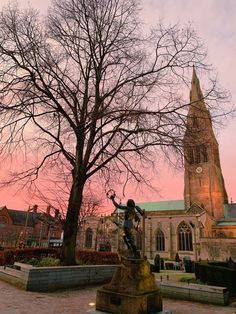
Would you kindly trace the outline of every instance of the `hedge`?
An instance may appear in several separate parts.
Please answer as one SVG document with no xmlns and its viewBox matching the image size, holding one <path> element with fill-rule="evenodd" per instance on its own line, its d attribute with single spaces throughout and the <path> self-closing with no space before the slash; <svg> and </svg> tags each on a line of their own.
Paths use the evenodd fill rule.
<svg viewBox="0 0 236 314">
<path fill-rule="evenodd" d="M 231 268 L 230 269 L 228 264 L 224 262 L 220 263 L 221 262 L 212 262 L 203 261 L 195 263 L 195 274 L 196 278 L 203 282 L 209 284 L 207 285 L 212 285 L 224 287 L 227 287 L 231 293 L 235 293 L 236 291 L 236 270 Z"/>
<path fill-rule="evenodd" d="M 33 259 L 40 259 L 46 257 L 50 257 L 61 258 L 61 254 L 62 252 L 61 248 L 25 248 L 23 249 L 8 249 L 0 252 L 0 265 L 12 265 L 16 262 L 23 262 L 27 263 L 28 260 Z M 88 250 L 77 250 L 76 253 L 76 259 L 79 264 L 103 265 L 106 264 L 119 264 L 120 262 L 118 254 L 111 252 L 90 251 Z"/>
<path fill-rule="evenodd" d="M 52 257 L 59 258 L 61 254 L 61 250 L 57 248 L 25 248 L 23 249 L 8 249 L 0 252 L 0 265 L 13 265 L 15 261 L 16 262 L 25 262 L 30 259 L 34 258 L 37 259 L 41 259 L 41 258 L 50 256 Z"/>
<path fill-rule="evenodd" d="M 76 253 L 76 258 L 78 263 L 88 264 L 95 265 L 114 264 L 119 264 L 120 262 L 118 254 L 113 252 L 97 251 L 82 250 L 78 250 Z"/>
</svg>

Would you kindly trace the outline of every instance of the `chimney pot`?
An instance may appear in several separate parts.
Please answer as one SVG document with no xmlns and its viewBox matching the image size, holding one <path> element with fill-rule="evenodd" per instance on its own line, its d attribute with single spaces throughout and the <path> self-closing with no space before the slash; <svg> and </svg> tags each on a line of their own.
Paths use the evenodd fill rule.
<svg viewBox="0 0 236 314">
<path fill-rule="evenodd" d="M 49 204 L 46 209 L 46 214 L 49 215 L 50 215 L 50 208 L 51 208 Z"/>
</svg>

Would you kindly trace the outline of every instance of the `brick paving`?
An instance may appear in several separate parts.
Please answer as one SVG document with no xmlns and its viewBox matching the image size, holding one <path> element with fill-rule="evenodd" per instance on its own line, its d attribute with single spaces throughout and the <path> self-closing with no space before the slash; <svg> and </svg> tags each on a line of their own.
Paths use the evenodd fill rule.
<svg viewBox="0 0 236 314">
<path fill-rule="evenodd" d="M 99 287 L 87 287 L 83 289 L 62 291 L 50 293 L 29 292 L 27 291 L 21 290 L 7 283 L 0 281 L 0 314 L 86 314 L 87 310 L 91 309 L 93 306 L 89 305 L 89 303 L 95 303 L 96 293 L 96 289 Z M 165 310 L 170 310 L 175 314 L 236 314 L 236 309 L 233 304 L 226 306 L 222 306 L 210 305 L 192 302 L 177 300 L 163 299 L 163 305 Z"/>
</svg>

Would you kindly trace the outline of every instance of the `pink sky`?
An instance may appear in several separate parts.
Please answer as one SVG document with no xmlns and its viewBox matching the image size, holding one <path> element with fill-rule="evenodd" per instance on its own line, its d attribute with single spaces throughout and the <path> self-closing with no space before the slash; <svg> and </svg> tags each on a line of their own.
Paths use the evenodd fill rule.
<svg viewBox="0 0 236 314">
<path fill-rule="evenodd" d="M 230 91 L 232 95 L 232 100 L 235 104 L 236 94 L 236 60 L 235 56 L 236 46 L 236 0 L 143 0 L 144 5 L 143 18 L 146 23 L 154 24 L 161 19 L 165 22 L 173 24 L 177 22 L 185 23 L 190 21 L 208 48 L 209 60 L 216 69 L 219 75 L 219 80 L 222 86 Z M 231 120 L 227 124 L 225 128 L 218 132 L 217 137 L 219 144 L 221 160 L 221 165 L 229 198 L 236 202 L 236 169 L 235 165 L 236 155 L 236 124 L 235 120 Z M 159 194 L 145 190 L 145 193 L 133 192 L 132 197 L 138 201 L 152 201 L 176 199 L 183 199 L 183 171 L 175 171 L 166 167 L 159 172 L 159 178 L 154 178 L 153 183 L 160 192 Z M 13 189 L 0 191 L 0 206 L 5 205 L 10 208 L 22 209 L 28 207 L 28 204 L 33 204 L 33 200 L 29 200 L 24 193 L 15 195 Z M 17 0 L 23 6 L 29 3 L 34 7 L 45 13 L 50 0 Z M 121 195 L 122 186 L 116 186 L 117 193 Z M 9 1 L 4 0 L 0 0 L 0 8 Z"/>
</svg>

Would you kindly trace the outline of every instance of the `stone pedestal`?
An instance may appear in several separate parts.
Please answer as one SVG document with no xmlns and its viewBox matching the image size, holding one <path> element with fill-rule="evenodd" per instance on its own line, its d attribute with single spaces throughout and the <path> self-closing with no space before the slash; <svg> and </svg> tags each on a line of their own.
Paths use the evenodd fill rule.
<svg viewBox="0 0 236 314">
<path fill-rule="evenodd" d="M 130 259 L 122 258 L 122 262 L 115 272 L 111 281 L 109 284 L 104 286 L 97 291 L 96 306 L 96 310 L 100 310 L 106 312 L 116 314 L 154 314 L 162 311 L 162 299 L 158 288 L 155 282 L 155 276 L 151 273 L 149 262 L 142 259 Z"/>
</svg>

